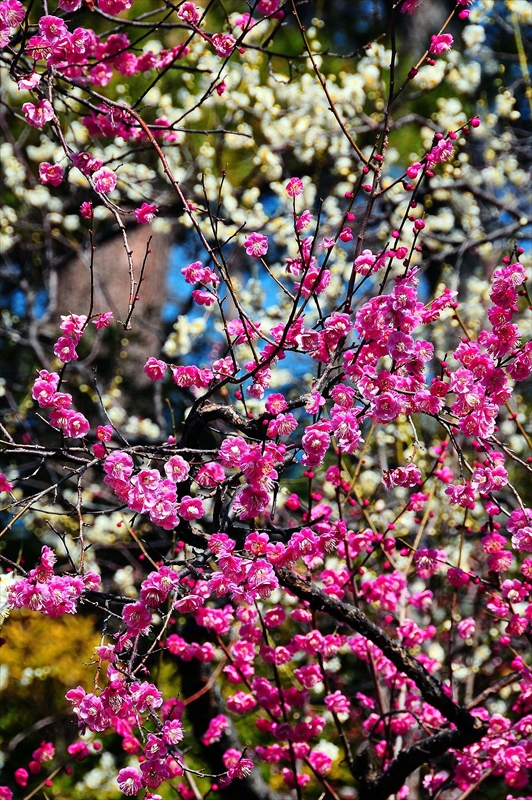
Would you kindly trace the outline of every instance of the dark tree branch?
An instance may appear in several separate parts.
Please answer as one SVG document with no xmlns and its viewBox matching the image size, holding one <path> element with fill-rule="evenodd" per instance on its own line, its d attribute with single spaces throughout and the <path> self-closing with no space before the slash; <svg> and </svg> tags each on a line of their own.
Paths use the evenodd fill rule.
<svg viewBox="0 0 532 800">
<path fill-rule="evenodd" d="M 451 748 L 460 748 L 479 741 L 485 733 L 486 726 L 479 718 L 475 717 L 465 708 L 454 702 L 444 691 L 441 682 L 435 679 L 399 642 L 394 640 L 378 626 L 369 620 L 360 609 L 329 597 L 317 586 L 307 583 L 304 579 L 285 568 L 280 568 L 277 572 L 281 584 L 302 600 L 306 601 L 312 609 L 325 613 L 356 631 L 377 646 L 396 668 L 413 681 L 419 690 L 424 700 L 438 710 L 456 729 L 442 731 L 402 751 L 390 764 L 380 777 L 375 777 L 369 762 L 359 762 L 358 775 L 360 800 L 384 800 L 401 788 L 407 776 L 424 763 L 447 752 Z"/>
<path fill-rule="evenodd" d="M 279 568 L 278 575 L 281 583 L 301 599 L 307 601 L 312 609 L 326 613 L 357 631 L 382 650 L 383 654 L 402 672 L 415 682 L 422 695 L 423 699 L 443 714 L 447 720 L 464 730 L 476 730 L 478 719 L 474 717 L 464 708 L 453 701 L 443 690 L 442 684 L 432 676 L 428 672 L 419 662 L 414 659 L 400 643 L 394 640 L 378 626 L 369 620 L 360 609 L 329 597 L 319 588 L 306 582 L 299 576 L 285 568 Z"/>
<path fill-rule="evenodd" d="M 368 779 L 362 774 L 359 778 L 359 800 L 385 800 L 400 790 L 409 775 L 424 764 L 446 753 L 452 748 L 460 749 L 479 740 L 485 734 L 485 726 L 478 718 L 476 729 L 466 732 L 456 729 L 442 731 L 425 739 L 419 743 L 402 750 L 392 761 L 380 777 Z"/>
</svg>

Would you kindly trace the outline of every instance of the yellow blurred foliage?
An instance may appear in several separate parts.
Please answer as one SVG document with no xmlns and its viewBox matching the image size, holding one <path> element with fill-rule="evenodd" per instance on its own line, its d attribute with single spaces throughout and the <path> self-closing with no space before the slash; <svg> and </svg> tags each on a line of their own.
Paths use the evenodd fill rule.
<svg viewBox="0 0 532 800">
<path fill-rule="evenodd" d="M 93 616 L 67 615 L 52 619 L 38 613 L 23 609 L 12 611 L 2 627 L 2 637 L 6 640 L 0 651 L 0 664 L 7 666 L 9 670 L 8 684 L 20 681 L 24 669 L 46 670 L 46 676 L 55 679 L 70 688 L 78 684 L 90 687 L 94 674 L 94 669 L 86 666 L 91 660 L 94 653 L 94 647 L 99 644 L 99 637 L 95 628 L 95 620 Z"/>
</svg>

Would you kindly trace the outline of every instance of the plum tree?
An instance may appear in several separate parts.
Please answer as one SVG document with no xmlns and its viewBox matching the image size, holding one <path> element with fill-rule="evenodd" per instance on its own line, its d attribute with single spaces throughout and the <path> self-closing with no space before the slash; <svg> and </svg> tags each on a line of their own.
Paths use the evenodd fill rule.
<svg viewBox="0 0 532 800">
<path fill-rule="evenodd" d="M 57 5 L 0 1 L 0 40 L 3 203 L 0 212 L 3 383 L 1 580 L 4 615 L 2 685 L 15 687 L 3 710 L 5 783 L 0 798 L 24 796 L 233 798 L 366 800 L 522 796 L 531 790 L 532 674 L 529 656 L 532 580 L 530 377 L 532 370 L 527 202 L 530 102 L 526 31 L 531 11 L 521 0 L 421 4 L 412 0 L 351 4 L 271 0 L 147 3 L 142 0 L 58 0 Z M 40 680 L 38 708 L 17 712 Z"/>
</svg>

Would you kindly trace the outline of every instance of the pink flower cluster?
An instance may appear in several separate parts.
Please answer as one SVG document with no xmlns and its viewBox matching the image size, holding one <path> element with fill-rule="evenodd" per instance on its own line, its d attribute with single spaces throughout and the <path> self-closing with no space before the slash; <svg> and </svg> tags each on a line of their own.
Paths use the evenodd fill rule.
<svg viewBox="0 0 532 800">
<path fill-rule="evenodd" d="M 8 604 L 14 608 L 28 608 L 34 611 L 38 611 L 52 618 L 60 616 L 66 613 L 73 614 L 77 613 L 77 601 L 84 591 L 97 589 L 100 583 L 100 576 L 96 573 L 89 571 L 81 575 L 54 575 L 55 554 L 49 547 L 43 546 L 41 553 L 40 563 L 33 569 L 29 571 L 26 577 L 18 578 L 8 589 Z"/>
<path fill-rule="evenodd" d="M 92 29 L 77 27 L 71 32 L 63 18 L 47 14 L 39 19 L 39 33 L 28 38 L 27 49 L 36 62 L 44 61 L 46 68 L 53 67 L 65 76 L 84 81 L 88 81 L 97 86 L 107 86 L 113 75 L 113 70 L 127 77 L 154 69 L 159 69 L 189 51 L 181 45 L 170 51 L 163 51 L 157 54 L 147 51 L 138 57 L 131 49 L 128 36 L 124 33 L 113 33 L 108 35 L 105 42 Z M 118 13 L 131 5 L 131 0 L 100 0 L 99 7 L 104 11 L 104 6 Z M 61 0 L 60 7 L 71 12 L 81 7 L 81 0 Z M 17 0 L 8 0 L 14 5 Z"/>
<path fill-rule="evenodd" d="M 42 741 L 40 746 L 33 751 L 31 759 L 28 764 L 28 770 L 22 767 L 17 769 L 14 774 L 15 781 L 19 786 L 26 787 L 30 774 L 39 774 L 42 769 L 42 765 L 52 760 L 55 755 L 55 749 L 52 742 Z"/>
<path fill-rule="evenodd" d="M 300 257 L 287 259 L 287 273 L 294 275 L 301 275 L 302 280 L 294 282 L 294 288 L 302 297 L 307 298 L 314 294 L 318 295 L 326 289 L 331 279 L 331 272 L 325 266 L 320 267 L 317 262 L 316 257 L 312 255 L 314 247 L 314 237 L 310 236 L 305 238 L 300 244 Z M 303 214 L 296 223 L 296 229 L 302 229 L 307 223 Z M 324 239 L 320 246 L 328 249 L 334 245 L 334 240 L 331 241 Z"/>
<path fill-rule="evenodd" d="M 122 504 L 166 530 L 188 530 L 210 512 L 207 557 L 199 567 L 190 562 L 183 573 L 162 564 L 141 582 L 138 600 L 124 603 L 121 626 L 113 642 L 96 648 L 99 663 L 108 662 L 106 688 L 87 693 L 81 686 L 68 693 L 83 732 L 117 731 L 127 753 L 140 754 L 140 766 L 121 768 L 117 781 L 125 796 L 153 790 L 183 770 L 176 748 L 183 739 L 182 702 L 171 715 L 154 683 L 140 680 L 131 665 L 163 616 L 162 633 L 155 633 L 157 647 L 184 662 L 212 663 L 223 656 L 224 700 L 230 715 L 251 714 L 264 743 L 255 749 L 259 758 L 278 767 L 287 788 L 306 785 L 311 775 L 294 774 L 295 761 L 304 760 L 318 777 L 331 771 L 333 759 L 321 744 L 311 744 L 332 722 L 353 721 L 373 743 L 385 768 L 400 740 L 449 727 L 441 713 L 424 701 L 417 686 L 363 636 L 332 625 L 320 631 L 310 606 L 281 597 L 278 568 L 294 566 L 328 598 L 358 603 L 433 675 L 442 668 L 427 645 L 438 633 L 430 618 L 433 591 L 410 583 L 448 581 L 453 596 L 482 589 L 492 625 L 504 625 L 499 650 L 529 630 L 531 618 L 532 557 L 519 560 L 520 573 L 505 574 L 523 553 L 532 553 L 532 510 L 516 504 L 504 455 L 510 450 L 496 438 L 498 418 L 516 382 L 532 375 L 532 343 L 522 346 L 515 320 L 525 268 L 509 259 L 494 273 L 488 329 L 449 347 L 449 359 L 436 366 L 426 327 L 455 305 L 456 292 L 446 289 L 428 305 L 419 299 L 417 270 L 410 267 L 410 249 L 401 242 L 402 225 L 391 233 L 392 245 L 380 251 L 357 250 L 353 275 L 364 292 L 380 270 L 381 288 L 352 311 L 346 303 L 330 313 L 320 297 L 333 277 L 327 266 L 340 246 L 354 240 L 350 227 L 339 227 L 335 235 L 299 237 L 313 219 L 309 210 L 296 215 L 295 199 L 305 191 L 302 179 L 293 176 L 284 188 L 293 205 L 298 254 L 285 265 L 297 295 L 289 322 L 264 331 L 264 324 L 243 315 L 223 323 L 228 346 L 205 368 L 149 358 L 143 369 L 152 381 L 162 381 L 168 369 L 176 386 L 210 397 L 221 379 L 243 400 L 242 380 L 250 397 L 265 400 L 263 410 L 228 417 L 214 434 L 220 443 L 214 458 L 212 452 L 158 448 L 155 462 L 134 462 L 141 450 L 108 450 L 113 428 L 100 425 L 93 453 L 100 459 L 105 481 Z M 105 87 L 117 72 L 127 77 L 151 70 L 164 70 L 188 52 L 186 46 L 140 55 L 123 31 L 102 37 L 80 27 L 69 31 L 70 17 L 45 15 L 28 41 L 29 52 L 48 74 L 56 72 L 66 79 Z M 400 447 L 382 471 L 382 484 L 400 508 L 397 516 L 369 514 L 369 500 L 357 493 L 358 464 L 352 480 L 348 470 L 369 426 L 383 427 L 415 414 L 430 416 L 429 424 L 442 423 L 453 442 L 472 440 L 474 454 L 456 483 L 449 441 L 431 450 L 436 465 L 418 467 L 416 446 L 406 455 Z M 480 742 L 452 755 L 457 770 L 425 777 L 424 786 L 434 795 L 449 777 L 464 792 L 488 771 L 516 790 L 527 786 L 532 760 L 532 674 L 515 661 L 522 690 L 515 708 L 517 723 L 477 709 L 489 732 Z M 44 547 L 39 565 L 9 588 L 9 603 L 53 616 L 74 612 L 82 593 L 98 587 L 98 575 L 54 575 L 54 553 Z M 465 534 L 480 500 L 488 514 L 470 562 L 453 557 L 431 545 L 430 522 L 435 495 L 456 506 Z M 41 408 L 49 408 L 51 426 L 80 439 L 89 432 L 89 420 L 72 409 L 72 396 L 59 391 L 62 377 L 42 370 L 31 393 Z M 289 351 L 313 359 L 319 381 L 302 397 L 268 392 L 275 376 L 274 367 Z M 141 141 L 146 134 L 127 110 L 103 104 L 84 119 L 88 133 Z M 338 668 L 344 656 L 365 662 L 387 696 L 385 713 L 376 698 L 348 691 Z M 198 260 L 180 270 L 198 306 L 222 305 L 216 271 Z M 210 43 L 220 58 L 230 58 L 238 44 L 233 34 L 200 32 L 203 10 L 186 1 L 175 8 L 179 20 Z M 405 171 L 411 181 L 453 158 L 456 133 L 437 134 L 429 152 Z M 88 321 L 84 315 L 65 315 L 54 353 L 64 365 L 78 358 L 77 348 Z M 116 189 L 117 174 L 88 153 L 72 153 L 72 162 L 104 196 Z M 220 787 L 249 775 L 254 763 L 233 746 L 224 752 Z M 461 657 L 483 622 L 466 615 L 447 632 Z M 27 123 L 39 129 L 55 119 L 52 104 L 43 99 L 22 106 Z M 24 11 L 18 0 L 0 1 L 0 38 L 23 21 Z M 284 469 L 299 469 L 308 481 L 308 492 L 277 492 Z M 217 714 L 200 739 L 206 747 L 220 741 L 231 727 L 228 715 Z M 269 237 L 254 231 L 242 241 L 247 254 L 258 260 L 268 254 Z M 41 183 L 57 187 L 63 179 L 63 167 L 45 162 L 38 167 Z M 178 138 L 169 121 L 160 117 L 152 126 L 153 137 L 168 143 Z M 200 641 L 188 642 L 179 617 L 189 614 L 204 631 Z M 100 13 L 113 16 L 130 7 L 132 0 L 97 0 Z M 451 34 L 433 35 L 429 53 L 437 56 L 453 46 Z M 159 209 L 146 202 L 133 212 L 140 225 L 150 223 Z M 281 20 L 278 0 L 258 0 L 258 12 Z M 421 533 L 419 538 L 395 531 L 397 519 L 408 517 Z M 310 298 L 318 298 L 319 321 L 302 313 Z M 242 344 L 254 351 L 241 369 L 234 353 Z M 82 0 L 59 0 L 59 8 L 71 14 L 80 8 Z M 410 215 L 415 245 L 426 223 Z M 20 81 L 21 88 L 35 88 L 40 76 L 33 72 Z M 256 23 L 247 13 L 232 24 L 244 30 Z M 97 330 L 109 325 L 111 313 L 93 319 Z M 478 567 L 492 573 L 483 583 L 472 570 Z M 30 773 L 20 768 L 15 781 L 24 786 Z M 414 12 L 418 2 L 405 1 L 400 10 Z M 14 487 L 0 474 L 0 492 Z M 507 531 L 494 519 L 505 512 Z"/>
<path fill-rule="evenodd" d="M 161 694 L 154 685 L 147 682 L 126 682 L 124 674 L 110 666 L 107 670 L 108 685 L 99 695 L 88 693 L 81 687 L 68 691 L 66 697 L 73 705 L 82 731 L 86 728 L 94 732 L 101 732 L 110 726 L 114 717 L 126 719 L 133 713 L 144 715 L 159 708 L 163 701 Z"/>
<path fill-rule="evenodd" d="M 435 135 L 436 142 L 429 152 L 425 156 L 421 162 L 413 162 L 406 170 L 406 174 L 411 180 L 415 179 L 421 170 L 425 170 L 428 175 L 433 175 L 432 170 L 436 164 L 448 161 L 454 155 L 454 147 L 452 143 L 453 138 L 456 138 L 456 133 L 450 132 L 446 138 L 440 133 Z M 418 218 L 414 220 L 414 232 L 417 233 L 424 228 L 424 221 Z M 470 124 L 476 127 L 479 121 L 472 119 Z M 409 184 L 407 188 L 413 189 L 414 187 Z"/>
<path fill-rule="evenodd" d="M 113 490 L 117 496 L 133 510 L 139 513 L 148 513 L 153 523 L 169 530 L 177 526 L 180 518 L 190 521 L 202 517 L 205 512 L 202 498 L 185 495 L 178 501 L 176 484 L 185 481 L 188 477 L 190 466 L 180 455 L 173 455 L 164 466 L 166 477 L 162 478 L 161 473 L 155 469 L 142 469 L 133 476 L 134 464 L 130 454 L 115 449 L 104 461 L 105 481 Z"/>
<path fill-rule="evenodd" d="M 52 427 L 62 431 L 65 436 L 75 438 L 84 438 L 90 429 L 90 423 L 81 412 L 77 412 L 72 409 L 72 398 L 70 394 L 56 391 L 61 377 L 56 373 L 51 373 L 42 369 L 32 388 L 32 396 L 38 403 L 41 408 L 50 408 L 50 423 Z"/>
<path fill-rule="evenodd" d="M 195 642 L 188 644 L 182 637 L 177 634 L 171 634 L 166 641 L 166 646 L 169 652 L 181 660 L 187 662 L 196 659 L 203 663 L 210 663 L 215 659 L 216 654 L 213 646 L 209 641 L 201 645 Z M 193 609 L 187 609 L 188 612 Z"/>
<path fill-rule="evenodd" d="M 41 408 L 51 408 L 49 420 L 52 427 L 62 431 L 65 436 L 73 438 L 84 438 L 90 430 L 90 423 L 83 414 L 72 409 L 73 397 L 68 393 L 57 391 L 61 379 L 58 373 L 41 370 L 32 388 L 32 396 L 37 402 Z M 54 345 L 54 354 L 65 364 L 78 359 L 77 346 L 86 328 L 87 322 L 86 315 L 71 314 L 62 317 L 61 329 L 63 334 Z M 106 312 L 95 315 L 92 321 L 97 330 L 108 327 L 113 316 L 112 312 Z"/>
<path fill-rule="evenodd" d="M 220 714 L 211 718 L 206 732 L 202 737 L 202 741 L 204 745 L 210 745 L 220 740 L 225 730 L 229 729 L 230 725 L 229 721 L 226 715 Z"/>
<path fill-rule="evenodd" d="M 530 771 L 532 767 L 532 743 L 529 736 L 532 731 L 532 716 L 528 713 L 512 724 L 511 720 L 496 713 L 490 716 L 484 708 L 475 709 L 475 715 L 488 724 L 488 733 L 476 744 L 468 747 L 457 757 L 457 767 L 453 776 L 455 783 L 461 791 L 465 791 L 480 778 L 485 769 L 489 769 L 497 776 L 502 776 L 507 785 L 515 789 L 523 789 L 529 787 Z M 524 669 L 521 672 L 521 682 L 526 696 L 529 680 L 528 671 Z"/>
<path fill-rule="evenodd" d="M 87 176 L 98 171 L 102 167 L 103 163 L 100 159 L 94 157 L 88 152 L 76 152 L 71 154 L 71 159 L 75 167 L 79 169 L 83 174 Z"/>
<path fill-rule="evenodd" d="M 383 484 L 389 489 L 390 489 L 396 486 L 411 487 L 421 483 L 421 473 L 418 467 L 414 464 L 408 464 L 407 466 L 399 467 L 392 471 L 383 471 Z"/>
<path fill-rule="evenodd" d="M 525 510 L 517 509 L 512 512 L 507 523 L 507 529 L 512 535 L 511 543 L 514 548 L 520 552 L 532 552 L 532 509 L 526 508 Z"/>
<path fill-rule="evenodd" d="M 112 33 L 106 37 L 101 37 L 89 28 L 78 27 L 70 31 L 66 21 L 60 17 L 48 14 L 40 17 L 38 33 L 29 37 L 26 46 L 27 52 L 37 63 L 43 61 L 47 70 L 52 67 L 65 77 L 103 87 L 109 84 L 115 72 L 128 77 L 154 70 L 161 70 L 187 55 L 189 48 L 182 44 L 157 53 L 148 50 L 137 56 L 126 33 Z M 119 135 L 126 139 L 143 139 L 146 134 L 127 113 L 101 105 L 101 114 L 93 111 L 83 119 L 90 135 Z M 217 33 L 209 37 L 197 28 L 201 13 L 191 2 L 180 6 L 179 16 L 214 47 L 220 58 L 228 58 L 236 47 L 236 39 L 229 33 Z M 4 0 L 0 4 L 0 48 L 8 44 L 11 30 L 23 21 L 25 13 L 22 3 L 17 0 Z M 23 110 L 27 123 L 40 129 L 55 116 L 50 101 L 43 99 L 36 104 L 24 103 Z M 153 122 L 153 136 L 173 143 L 179 137 L 170 128 L 168 120 L 163 117 Z M 100 11 L 114 16 L 131 6 L 132 0 L 97 0 Z M 112 173 L 108 171 L 96 179 L 96 191 L 107 193 L 114 188 Z M 58 7 L 69 13 L 81 9 L 82 0 L 60 0 Z M 24 77 L 19 83 L 22 88 L 34 88 L 33 75 L 40 79 L 36 72 Z M 147 222 L 155 207 L 145 203 L 150 209 L 139 208 L 140 222 Z"/>
<path fill-rule="evenodd" d="M 14 29 L 20 25 L 24 19 L 25 15 L 25 11 L 22 3 L 17 0 L 3 0 L 0 4 L 0 50 L 8 45 L 12 29 Z"/>
<path fill-rule="evenodd" d="M 241 779 L 247 777 L 253 769 L 254 765 L 250 759 L 243 757 L 242 752 L 231 747 L 230 749 L 226 750 L 223 756 L 223 762 L 228 771 L 227 776 L 228 779 Z"/>
<path fill-rule="evenodd" d="M 427 340 L 413 338 L 412 332 L 426 320 L 427 312 L 423 304 L 418 301 L 416 271 L 412 269 L 407 276 L 398 279 L 390 294 L 372 298 L 356 312 L 354 327 L 364 343 L 355 351 L 349 349 L 344 358 L 344 370 L 356 384 L 363 397 L 371 403 L 371 413 L 374 420 L 385 424 L 396 420 L 401 414 L 424 410 L 424 405 L 435 396 L 434 407 L 429 406 L 429 413 L 434 413 L 441 408 L 438 399 L 439 384 L 434 381 L 429 391 L 425 389 L 425 379 L 424 365 L 433 358 L 433 346 Z M 379 359 L 388 359 L 389 368 L 378 369 Z"/>
<path fill-rule="evenodd" d="M 70 314 L 62 317 L 61 330 L 65 333 L 58 340 L 54 346 L 54 354 L 64 363 L 68 363 L 73 360 L 77 360 L 78 356 L 76 348 L 83 334 L 88 318 L 84 315 Z"/>
<path fill-rule="evenodd" d="M 223 534 L 219 534 L 216 539 L 210 536 L 210 546 L 215 548 L 219 570 L 213 572 L 208 582 L 209 590 L 219 596 L 229 594 L 238 603 L 252 603 L 259 598 L 266 598 L 279 586 L 277 577 L 269 561 L 264 558 L 246 559 L 232 554 L 236 543 Z M 259 552 L 267 552 L 267 536 L 262 542 L 265 549 L 259 548 Z"/>
</svg>

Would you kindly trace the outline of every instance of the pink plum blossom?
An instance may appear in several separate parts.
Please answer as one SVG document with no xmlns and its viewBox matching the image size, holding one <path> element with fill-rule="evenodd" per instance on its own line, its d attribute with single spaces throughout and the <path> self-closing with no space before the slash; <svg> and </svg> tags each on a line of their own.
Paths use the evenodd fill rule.
<svg viewBox="0 0 532 800">
<path fill-rule="evenodd" d="M 193 2 L 184 2 L 179 8 L 177 12 L 178 17 L 184 21 L 195 25 L 199 22 L 201 12 L 199 8 L 197 8 Z"/>
<path fill-rule="evenodd" d="M 252 233 L 245 239 L 244 246 L 247 254 L 255 258 L 259 258 L 265 255 L 268 249 L 268 240 L 266 236 L 258 233 Z"/>
<path fill-rule="evenodd" d="M 48 100 L 42 99 L 35 105 L 28 102 L 23 104 L 22 109 L 27 123 L 36 128 L 42 128 L 48 122 L 54 118 L 54 112 L 53 108 Z"/>
<path fill-rule="evenodd" d="M 140 208 L 135 209 L 135 214 L 137 221 L 142 224 L 148 224 L 152 222 L 158 212 L 158 207 L 154 204 L 143 203 Z"/>
<path fill-rule="evenodd" d="M 136 769 L 131 767 L 127 767 L 119 771 L 116 779 L 121 792 L 127 796 L 137 795 L 143 785 L 141 773 Z"/>
<path fill-rule="evenodd" d="M 107 194 L 113 191 L 117 184 L 117 176 L 113 171 L 106 167 L 102 167 L 92 174 L 92 178 L 94 182 L 95 190 L 103 194 Z"/>
<path fill-rule="evenodd" d="M 0 494 L 6 492 L 11 492 L 14 486 L 14 484 L 8 481 L 3 473 L 0 472 Z"/>
<path fill-rule="evenodd" d="M 25 10 L 23 4 L 17 0 L 4 0 L 0 4 L 0 22 L 8 28 L 14 28 L 21 24 L 25 16 Z"/>
<path fill-rule="evenodd" d="M 168 365 L 164 362 L 155 358 L 156 357 L 149 357 L 144 367 L 144 371 L 152 381 L 159 381 L 163 379 Z"/>
<path fill-rule="evenodd" d="M 53 165 L 47 162 L 42 162 L 39 166 L 39 173 L 41 184 L 50 184 L 56 187 L 60 185 L 63 179 L 63 169 L 59 164 Z"/>
<path fill-rule="evenodd" d="M 92 321 L 96 328 L 98 330 L 109 327 L 110 324 L 113 318 L 113 314 L 112 310 L 107 312 L 103 312 L 97 315 Z"/>
<path fill-rule="evenodd" d="M 212 44 L 214 45 L 217 55 L 223 58 L 229 57 L 235 48 L 236 42 L 235 38 L 230 34 L 223 34 L 219 33 L 214 35 L 212 38 Z"/>
<path fill-rule="evenodd" d="M 303 181 L 299 178 L 294 177 L 289 180 L 285 188 L 288 196 L 291 197 L 295 197 L 299 195 L 303 192 L 304 188 Z"/>
<path fill-rule="evenodd" d="M 453 38 L 451 34 L 440 34 L 431 36 L 431 43 L 429 48 L 429 52 L 434 55 L 439 55 L 450 50 L 453 44 Z"/>
</svg>

